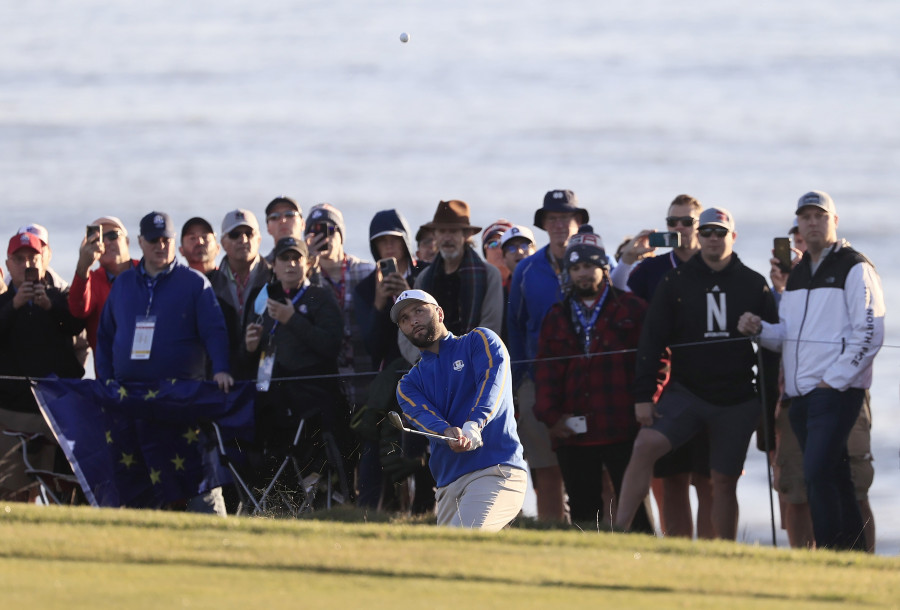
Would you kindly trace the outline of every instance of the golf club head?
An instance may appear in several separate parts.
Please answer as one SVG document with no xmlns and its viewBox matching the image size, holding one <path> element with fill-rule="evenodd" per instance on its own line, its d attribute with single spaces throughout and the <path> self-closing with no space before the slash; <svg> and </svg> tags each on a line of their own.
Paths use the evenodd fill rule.
<svg viewBox="0 0 900 610">
<path fill-rule="evenodd" d="M 389 411 L 387 414 L 387 418 L 390 424 L 396 428 L 401 430 L 405 430 L 405 427 L 400 416 L 397 412 L 393 411 Z"/>
<path fill-rule="evenodd" d="M 253 308 L 254 312 L 257 316 L 261 316 L 266 312 L 267 306 L 267 301 L 269 297 L 267 287 L 267 285 L 263 285 L 254 302 Z"/>
</svg>

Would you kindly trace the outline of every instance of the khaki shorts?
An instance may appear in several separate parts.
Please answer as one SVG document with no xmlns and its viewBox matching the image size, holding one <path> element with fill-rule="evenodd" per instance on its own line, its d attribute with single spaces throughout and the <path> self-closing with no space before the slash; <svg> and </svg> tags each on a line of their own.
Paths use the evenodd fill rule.
<svg viewBox="0 0 900 610">
<path fill-rule="evenodd" d="M 799 443 L 790 425 L 788 414 L 790 399 L 783 399 L 781 409 L 775 422 L 776 436 L 773 487 L 783 499 L 792 504 L 802 504 L 808 502 L 803 474 L 803 457 Z M 874 477 L 873 458 L 871 452 L 871 416 L 869 392 L 867 390 L 859 416 L 850 433 L 848 440 L 848 450 L 852 478 L 855 487 L 857 500 L 866 500 Z"/>
<path fill-rule="evenodd" d="M 516 393 L 519 412 L 517 432 L 524 451 L 524 456 L 531 469 L 550 467 L 558 465 L 557 457 L 553 450 L 548 430 L 545 424 L 536 419 L 533 410 L 536 400 L 534 380 L 526 378 L 520 385 Z"/>
</svg>

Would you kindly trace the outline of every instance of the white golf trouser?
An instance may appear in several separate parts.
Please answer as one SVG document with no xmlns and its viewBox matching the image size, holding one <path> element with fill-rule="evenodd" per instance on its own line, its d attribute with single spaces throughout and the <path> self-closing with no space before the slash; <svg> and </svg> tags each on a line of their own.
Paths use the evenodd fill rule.
<svg viewBox="0 0 900 610">
<path fill-rule="evenodd" d="M 506 465 L 496 465 L 464 475 L 446 486 L 437 489 L 437 525 L 478 529 L 495 532 L 500 530 L 515 518 L 523 506 L 527 485 L 527 475 L 524 470 Z"/>
</svg>

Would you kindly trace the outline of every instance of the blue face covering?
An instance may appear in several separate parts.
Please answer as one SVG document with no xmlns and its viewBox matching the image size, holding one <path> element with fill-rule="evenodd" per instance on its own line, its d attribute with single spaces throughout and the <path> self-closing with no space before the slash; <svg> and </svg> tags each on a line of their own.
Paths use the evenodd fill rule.
<svg viewBox="0 0 900 610">
<path fill-rule="evenodd" d="M 267 307 L 267 301 L 269 297 L 267 287 L 269 286 L 264 285 L 258 294 L 254 302 L 254 312 L 257 316 L 261 316 L 266 311 Z"/>
</svg>

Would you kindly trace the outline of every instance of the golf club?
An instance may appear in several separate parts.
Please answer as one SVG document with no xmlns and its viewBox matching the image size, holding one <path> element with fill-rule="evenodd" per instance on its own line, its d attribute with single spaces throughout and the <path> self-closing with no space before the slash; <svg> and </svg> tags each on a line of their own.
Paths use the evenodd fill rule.
<svg viewBox="0 0 900 610">
<path fill-rule="evenodd" d="M 416 430 L 405 427 L 400 416 L 397 412 L 391 411 L 387 413 L 387 420 L 395 427 L 401 430 L 409 433 L 416 434 L 432 438 L 440 439 L 450 441 L 457 442 L 459 441 L 455 438 Z"/>
</svg>

